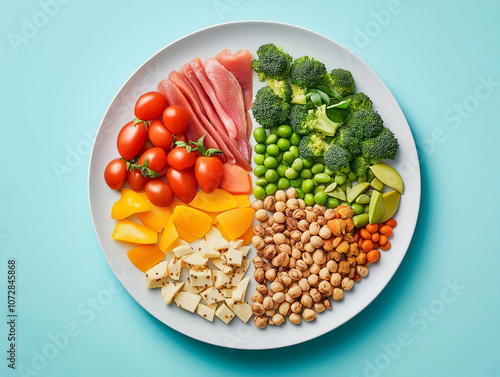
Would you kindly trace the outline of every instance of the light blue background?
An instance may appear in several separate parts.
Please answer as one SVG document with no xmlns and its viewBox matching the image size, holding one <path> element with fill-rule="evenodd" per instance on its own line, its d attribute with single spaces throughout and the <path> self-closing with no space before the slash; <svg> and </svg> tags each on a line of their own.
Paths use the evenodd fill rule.
<svg viewBox="0 0 500 377">
<path fill-rule="evenodd" d="M 18 344 L 17 366 L 38 367 L 37 376 L 131 376 L 146 375 L 191 376 L 195 375 L 286 376 L 306 374 L 349 376 L 500 376 L 500 254 L 499 149 L 500 53 L 499 1 L 401 1 L 396 7 L 392 1 L 262 1 L 248 0 L 192 1 L 67 1 L 44 20 L 41 1 L 0 0 L 0 112 L 2 119 L 0 145 L 3 159 L 0 183 L 0 375 L 24 375 L 6 368 L 6 281 L 7 259 L 16 258 L 18 267 Z M 237 351 L 203 344 L 175 332 L 148 315 L 125 291 L 106 296 L 115 279 L 100 250 L 93 229 L 87 201 L 87 171 L 90 152 L 85 134 L 95 131 L 111 99 L 133 71 L 159 49 L 190 32 L 222 22 L 259 19 L 295 24 L 319 32 L 352 49 L 382 78 L 398 100 L 408 120 L 420 153 L 422 181 L 422 199 L 419 219 L 412 244 L 398 272 L 380 296 L 358 316 L 331 333 L 304 344 L 283 349 L 258 352 Z M 75 333 L 45 365 L 35 356 L 69 325 Z M 9 41 L 13 34 L 22 35 L 25 18 L 43 25 L 18 46 Z M 52 167 L 55 162 L 63 164 L 75 150 L 80 156 L 69 161 L 69 170 L 59 180 Z M 108 304 L 91 309 L 90 300 L 107 299 Z M 398 349 L 392 344 L 405 335 L 410 338 Z M 461 115 L 452 115 L 455 104 L 465 108 Z M 454 293 L 446 288 L 450 283 L 461 287 Z M 481 82 L 494 81 L 488 90 Z"/>
</svg>

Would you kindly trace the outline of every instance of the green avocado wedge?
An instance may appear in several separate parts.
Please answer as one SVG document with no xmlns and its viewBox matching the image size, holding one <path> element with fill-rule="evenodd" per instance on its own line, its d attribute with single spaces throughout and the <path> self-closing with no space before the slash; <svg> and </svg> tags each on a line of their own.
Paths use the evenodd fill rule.
<svg viewBox="0 0 500 377">
<path fill-rule="evenodd" d="M 383 214 L 384 212 L 384 204 L 383 197 L 382 193 L 381 193 L 377 191 L 373 191 L 369 205 L 369 210 L 368 214 L 369 218 L 369 224 L 373 224 L 377 223 Z"/>
<path fill-rule="evenodd" d="M 380 219 L 376 222 L 382 223 L 388 220 L 393 217 L 397 210 L 398 209 L 401 195 L 396 189 L 391 191 L 383 194 L 383 203 L 384 211 Z"/>
<path fill-rule="evenodd" d="M 392 167 L 388 165 L 384 164 L 376 164 L 369 167 L 377 179 L 382 183 L 388 186 L 397 190 L 401 194 L 403 194 L 404 188 L 404 184 L 402 179 L 398 172 Z"/>
</svg>

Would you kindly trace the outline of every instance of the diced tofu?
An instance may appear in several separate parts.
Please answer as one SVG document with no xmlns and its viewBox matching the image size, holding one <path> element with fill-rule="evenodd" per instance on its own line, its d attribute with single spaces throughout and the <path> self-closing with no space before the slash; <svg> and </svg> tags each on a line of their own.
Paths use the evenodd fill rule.
<svg viewBox="0 0 500 377">
<path fill-rule="evenodd" d="M 228 265 L 235 266 L 241 266 L 243 256 L 241 252 L 238 250 L 232 247 L 230 247 L 227 252 L 226 252 L 222 254 L 222 258 Z"/>
<path fill-rule="evenodd" d="M 242 321 L 246 323 L 250 319 L 252 315 L 251 307 L 248 303 L 244 302 L 246 303 L 237 303 L 232 306 L 232 310 Z"/>
<path fill-rule="evenodd" d="M 230 249 L 231 247 L 239 250 L 243 245 L 243 239 L 237 239 L 229 242 Z"/>
<path fill-rule="evenodd" d="M 232 288 L 222 288 L 224 289 L 220 289 L 221 293 L 227 298 L 231 298 L 234 291 L 234 289 Z"/>
<path fill-rule="evenodd" d="M 223 322 L 227 324 L 234 318 L 235 314 L 227 307 L 225 303 L 224 303 L 216 310 L 215 315 L 223 321 Z"/>
<path fill-rule="evenodd" d="M 245 258 L 246 257 L 251 248 L 249 247 L 251 246 L 242 246 L 239 250 L 242 254 Z"/>
<path fill-rule="evenodd" d="M 194 250 L 192 248 L 189 244 L 185 245 L 186 244 L 181 244 L 173 249 L 173 252 L 177 258 L 179 258 L 185 255 L 193 253 Z"/>
<path fill-rule="evenodd" d="M 197 307 L 196 312 L 198 314 L 202 317 L 211 322 L 212 322 L 215 314 L 215 308 L 212 308 L 203 304 L 199 303 Z"/>
<path fill-rule="evenodd" d="M 222 288 L 231 288 L 232 284 L 231 283 L 231 276 L 230 276 L 226 274 L 222 271 L 217 271 L 215 272 L 214 281 L 214 286 L 219 289 Z"/>
<path fill-rule="evenodd" d="M 168 261 L 162 261 L 147 271 L 145 275 L 146 279 L 146 284 L 148 288 L 158 288 L 164 286 L 166 282 L 168 274 Z"/>
<path fill-rule="evenodd" d="M 215 258 L 211 260 L 212 264 L 217 268 L 227 274 L 231 273 L 233 271 L 234 267 L 228 265 L 225 261 L 220 258 Z"/>
<path fill-rule="evenodd" d="M 206 268 L 206 264 L 208 260 L 208 258 L 206 258 L 202 257 L 199 253 L 194 253 L 183 256 L 182 259 L 191 269 L 202 269 Z"/>
<path fill-rule="evenodd" d="M 220 256 L 220 252 L 215 249 L 211 243 L 205 240 L 201 240 L 199 243 L 199 252 L 202 257 L 209 258 L 216 258 Z"/>
<path fill-rule="evenodd" d="M 235 302 L 240 302 L 244 301 L 245 294 L 250 280 L 250 277 L 246 276 L 248 277 L 243 278 L 238 284 L 236 289 L 233 292 L 232 297 Z"/>
<path fill-rule="evenodd" d="M 173 299 L 178 293 L 182 288 L 184 284 L 183 282 L 166 282 L 166 285 L 161 288 L 161 291 L 162 297 L 165 303 L 165 305 L 169 305 L 172 301 Z"/>
<path fill-rule="evenodd" d="M 182 260 L 174 257 L 170 261 L 168 267 L 168 271 L 169 277 L 173 280 L 179 280 L 180 278 L 181 271 L 182 267 Z"/>
<path fill-rule="evenodd" d="M 206 287 L 211 286 L 213 285 L 212 274 L 210 269 L 207 268 L 205 269 L 196 270 L 192 269 L 189 272 L 189 282 L 195 287 Z"/>
<path fill-rule="evenodd" d="M 223 301 L 226 299 L 225 298 L 222 294 L 217 288 L 213 287 L 208 288 L 202 292 L 200 294 L 203 299 L 210 307 L 211 304 L 215 304 L 218 302 Z"/>
<path fill-rule="evenodd" d="M 184 285 L 183 289 L 181 290 L 188 292 L 194 293 L 198 293 L 204 289 L 204 287 L 196 287 L 191 284 L 189 277 L 188 277 L 187 281 Z"/>
<path fill-rule="evenodd" d="M 249 259 L 245 259 L 241 267 L 239 267 L 235 270 L 233 274 L 231 274 L 232 278 L 231 282 L 232 286 L 237 286 L 237 285 L 242 279 L 249 267 L 251 262 Z"/>
<path fill-rule="evenodd" d="M 197 294 L 189 292 L 181 291 L 177 293 L 177 294 L 174 298 L 174 302 L 181 308 L 191 312 L 195 311 L 201 299 L 201 296 Z"/>
</svg>

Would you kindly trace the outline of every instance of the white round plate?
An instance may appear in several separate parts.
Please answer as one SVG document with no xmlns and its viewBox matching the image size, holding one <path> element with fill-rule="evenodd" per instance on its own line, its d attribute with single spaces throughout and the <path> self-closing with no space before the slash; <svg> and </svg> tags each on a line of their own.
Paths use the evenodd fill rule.
<svg viewBox="0 0 500 377">
<path fill-rule="evenodd" d="M 380 78 L 361 60 L 341 45 L 317 33 L 295 26 L 272 22 L 246 21 L 218 25 L 195 32 L 172 43 L 145 62 L 125 83 L 111 103 L 98 130 L 90 160 L 88 185 L 90 208 L 96 234 L 105 257 L 117 277 L 136 301 L 161 322 L 182 333 L 198 340 L 220 346 L 243 349 L 267 349 L 288 346 L 309 340 L 333 330 L 352 318 L 372 302 L 392 278 L 403 259 L 412 238 L 418 215 L 420 200 L 420 173 L 416 148 L 409 126 L 396 100 Z M 117 157 L 116 138 L 121 127 L 133 118 L 133 110 L 136 99 L 142 94 L 156 89 L 158 83 L 170 73 L 198 56 L 203 60 L 216 54 L 227 47 L 232 53 L 240 49 L 249 49 L 254 55 L 260 45 L 272 42 L 296 58 L 305 55 L 310 55 L 325 63 L 329 70 L 339 67 L 350 70 L 356 80 L 357 90 L 365 93 L 374 101 L 374 107 L 381 115 L 385 123 L 399 138 L 400 150 L 396 160 L 390 163 L 402 174 L 406 187 L 396 217 L 399 224 L 395 230 L 390 251 L 384 252 L 379 263 L 369 266 L 370 274 L 347 293 L 342 301 L 332 303 L 334 310 L 321 313 L 314 322 L 295 326 L 288 323 L 278 327 L 269 326 L 264 330 L 256 329 L 251 319 L 246 325 L 236 317 L 228 326 L 216 318 L 212 324 L 196 314 L 186 312 L 175 305 L 165 306 L 159 290 L 146 288 L 144 275 L 129 262 L 125 252 L 132 247 L 110 239 L 116 222 L 110 218 L 111 205 L 119 198 L 119 192 L 110 190 L 104 182 L 103 173 L 108 162 Z M 254 77 L 254 91 L 263 85 Z M 253 275 L 253 265 L 248 273 Z M 250 259 L 255 254 L 252 249 Z"/>
</svg>

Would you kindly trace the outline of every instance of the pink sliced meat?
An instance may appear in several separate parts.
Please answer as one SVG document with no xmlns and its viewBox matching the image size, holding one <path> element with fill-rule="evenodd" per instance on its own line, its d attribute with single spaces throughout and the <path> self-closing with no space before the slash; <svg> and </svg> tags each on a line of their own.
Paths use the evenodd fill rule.
<svg viewBox="0 0 500 377">
<path fill-rule="evenodd" d="M 183 66 L 180 71 L 185 78 L 187 79 L 196 93 L 206 114 L 208 119 L 217 131 L 236 160 L 236 164 L 248 171 L 252 170 L 250 163 L 244 158 L 234 142 L 230 137 L 225 127 L 217 113 L 211 101 L 197 77 L 189 62 Z"/>
<path fill-rule="evenodd" d="M 206 131 L 214 140 L 218 146 L 218 147 L 223 153 L 228 163 L 235 164 L 236 162 L 235 158 L 231 152 L 220 134 L 210 122 L 207 118 L 205 111 L 196 92 L 188 80 L 180 73 L 176 71 L 172 71 L 169 75 L 169 79 L 175 86 L 179 88 L 191 105 L 197 117 Z"/>
<path fill-rule="evenodd" d="M 230 72 L 235 76 L 241 86 L 246 110 L 249 110 L 252 106 L 253 91 L 252 72 L 251 66 L 252 56 L 250 51 L 246 49 L 240 50 L 231 55 L 228 49 L 224 49 L 215 56 L 215 59 L 220 63 Z"/>
<path fill-rule="evenodd" d="M 200 59 L 193 60 L 190 64 L 196 76 L 200 82 L 211 101 L 216 111 L 228 133 L 229 137 L 233 140 L 239 150 L 247 162 L 250 163 L 251 155 L 251 148 L 246 137 L 246 132 L 247 126 L 244 111 L 243 99 L 240 86 L 235 77 L 220 64 L 216 60 L 212 58 L 212 62 L 209 62 L 210 71 L 212 80 L 209 77 Z M 220 78 L 216 72 L 222 72 Z M 238 119 L 236 124 L 233 118 Z M 228 109 L 233 113 L 229 114 Z M 215 87 L 212 82 L 216 82 Z M 235 82 L 238 87 L 235 88 Z M 227 100 L 232 103 L 226 103 Z M 239 87 L 239 90 L 235 89 Z"/>
<path fill-rule="evenodd" d="M 189 120 L 189 124 L 185 132 L 186 137 L 190 140 L 197 141 L 200 137 L 206 133 L 206 131 L 196 115 L 192 107 L 189 102 L 178 87 L 173 84 L 170 80 L 162 80 L 158 85 L 158 91 L 166 97 L 169 105 L 176 105 L 183 106 L 188 113 Z M 207 135 L 204 140 L 206 148 L 214 148 L 219 149 L 217 144 L 214 140 L 211 135 Z M 225 160 L 224 156 L 220 157 L 224 162 Z"/>
</svg>

